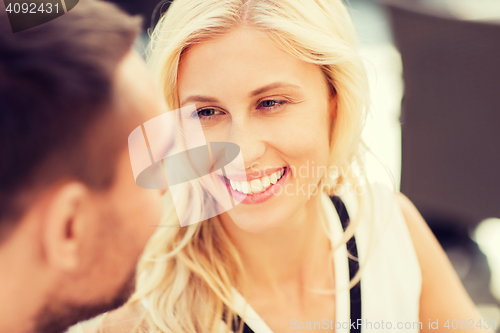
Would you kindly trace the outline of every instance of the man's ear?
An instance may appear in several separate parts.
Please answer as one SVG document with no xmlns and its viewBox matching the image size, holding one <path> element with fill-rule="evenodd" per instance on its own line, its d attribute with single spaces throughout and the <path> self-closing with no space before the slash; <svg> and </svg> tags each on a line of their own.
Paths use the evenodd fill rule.
<svg viewBox="0 0 500 333">
<path fill-rule="evenodd" d="M 88 189 L 83 184 L 76 182 L 71 182 L 63 185 L 55 190 L 48 204 L 43 223 L 43 247 L 45 251 L 47 263 L 51 266 L 57 269 L 68 271 L 75 270 L 79 264 L 79 251 L 83 241 L 83 236 L 86 216 L 85 207 L 88 203 L 90 194 Z"/>
</svg>

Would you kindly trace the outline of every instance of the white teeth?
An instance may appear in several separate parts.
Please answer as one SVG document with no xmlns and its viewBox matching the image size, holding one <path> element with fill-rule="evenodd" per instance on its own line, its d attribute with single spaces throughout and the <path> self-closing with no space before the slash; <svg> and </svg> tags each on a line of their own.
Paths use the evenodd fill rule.
<svg viewBox="0 0 500 333">
<path fill-rule="evenodd" d="M 269 177 L 265 176 L 266 177 L 263 177 L 261 181 L 262 181 L 262 185 L 264 188 L 268 188 L 269 187 L 271 183 Z"/>
<path fill-rule="evenodd" d="M 278 178 L 276 174 L 277 173 L 273 173 L 270 177 L 270 181 L 272 184 L 276 184 Z"/>
<path fill-rule="evenodd" d="M 230 180 L 230 186 L 235 190 L 241 191 L 241 183 L 240 183 L 236 181 Z"/>
<path fill-rule="evenodd" d="M 274 184 L 284 175 L 285 171 L 285 169 L 282 170 L 275 173 L 270 176 L 270 181 L 273 185 Z"/>
<path fill-rule="evenodd" d="M 272 185 L 276 184 L 279 179 L 284 175 L 285 169 L 274 173 L 269 176 L 265 176 L 260 179 L 254 179 L 250 182 L 244 181 L 239 182 L 234 180 L 229 180 L 230 185 L 232 189 L 241 192 L 245 194 L 253 194 L 262 192 L 268 189 Z"/>
<path fill-rule="evenodd" d="M 263 187 L 263 185 L 260 180 L 256 179 L 255 179 L 251 181 L 251 186 L 252 192 L 257 193 L 262 191 Z"/>
<path fill-rule="evenodd" d="M 249 188 L 248 183 L 244 181 L 245 182 L 241 182 L 241 192 L 245 194 L 248 194 L 249 192 Z"/>
</svg>

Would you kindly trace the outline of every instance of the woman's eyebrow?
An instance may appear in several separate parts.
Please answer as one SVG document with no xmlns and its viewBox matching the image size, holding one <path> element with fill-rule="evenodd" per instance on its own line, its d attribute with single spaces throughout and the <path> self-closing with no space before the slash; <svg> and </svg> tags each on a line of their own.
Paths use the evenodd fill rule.
<svg viewBox="0 0 500 333">
<path fill-rule="evenodd" d="M 218 99 L 211 97 L 199 95 L 193 95 L 186 98 L 182 101 L 180 105 L 184 105 L 188 103 L 199 102 L 208 102 L 215 103 L 219 102 Z"/>
<path fill-rule="evenodd" d="M 287 87 L 289 87 L 298 89 L 302 88 L 300 86 L 284 82 L 276 82 L 264 86 L 255 90 L 250 93 L 250 97 L 254 97 L 261 94 L 273 89 Z"/>
<path fill-rule="evenodd" d="M 249 94 L 250 97 L 254 97 L 261 94 L 273 89 L 280 88 L 285 88 L 283 87 L 291 88 L 300 89 L 300 86 L 284 82 L 276 82 L 264 86 L 254 90 Z M 189 96 L 182 101 L 180 105 L 184 105 L 188 103 L 199 102 L 203 102 L 216 103 L 220 101 L 213 97 L 206 96 L 200 95 L 193 95 Z"/>
</svg>

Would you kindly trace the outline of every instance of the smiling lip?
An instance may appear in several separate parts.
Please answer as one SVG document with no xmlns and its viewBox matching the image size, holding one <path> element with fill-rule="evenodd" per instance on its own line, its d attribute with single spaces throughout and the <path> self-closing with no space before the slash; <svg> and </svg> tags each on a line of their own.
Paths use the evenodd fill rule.
<svg viewBox="0 0 500 333">
<path fill-rule="evenodd" d="M 283 176 L 279 180 L 264 191 L 259 193 L 246 195 L 240 192 L 235 190 L 230 186 L 226 180 L 223 180 L 229 192 L 235 200 L 244 204 L 255 204 L 262 203 L 270 199 L 276 195 L 276 194 L 281 193 L 281 188 L 288 177 L 290 172 L 289 168 L 285 167 L 285 171 Z M 278 171 L 284 168 L 278 168 L 276 169 L 272 169 Z"/>
<path fill-rule="evenodd" d="M 243 174 L 232 174 L 226 175 L 227 178 L 231 180 L 240 181 L 250 181 L 254 179 L 258 179 L 263 177 L 272 175 L 272 174 L 282 170 L 284 168 L 282 167 L 277 167 L 273 168 L 266 168 L 262 170 L 257 170 L 249 173 Z"/>
</svg>

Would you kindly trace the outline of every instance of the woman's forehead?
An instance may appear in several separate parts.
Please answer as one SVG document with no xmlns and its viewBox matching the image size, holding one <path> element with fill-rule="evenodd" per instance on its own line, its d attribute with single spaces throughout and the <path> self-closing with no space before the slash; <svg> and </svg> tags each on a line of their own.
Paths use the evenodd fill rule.
<svg viewBox="0 0 500 333">
<path fill-rule="evenodd" d="M 241 87 L 241 92 L 246 94 L 264 85 L 276 82 L 284 82 L 294 85 L 303 86 L 322 73 L 318 66 L 303 61 L 299 59 L 278 47 L 265 33 L 248 28 L 240 28 L 224 36 L 193 45 L 184 53 L 180 63 L 178 82 L 180 95 L 195 93 L 207 93 L 219 91 L 226 88 L 234 90 Z"/>
</svg>

